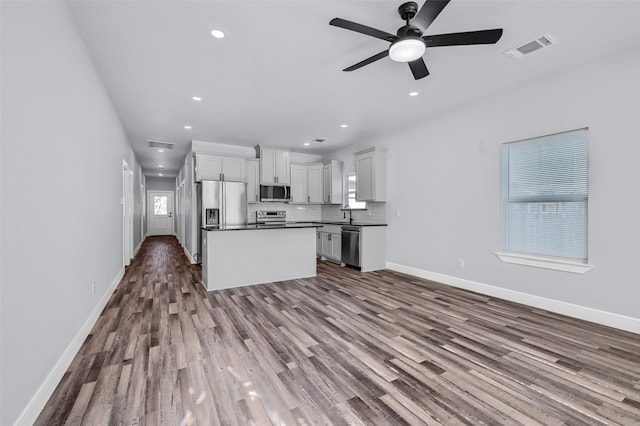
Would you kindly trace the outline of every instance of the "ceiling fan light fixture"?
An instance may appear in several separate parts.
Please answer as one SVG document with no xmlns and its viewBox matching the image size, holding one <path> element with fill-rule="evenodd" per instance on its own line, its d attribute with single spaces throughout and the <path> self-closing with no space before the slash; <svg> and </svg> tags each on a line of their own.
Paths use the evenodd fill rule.
<svg viewBox="0 0 640 426">
<path fill-rule="evenodd" d="M 426 47 L 423 40 L 418 37 L 404 37 L 392 43 L 389 49 L 389 57 L 396 62 L 411 62 L 418 59 L 424 55 Z"/>
</svg>

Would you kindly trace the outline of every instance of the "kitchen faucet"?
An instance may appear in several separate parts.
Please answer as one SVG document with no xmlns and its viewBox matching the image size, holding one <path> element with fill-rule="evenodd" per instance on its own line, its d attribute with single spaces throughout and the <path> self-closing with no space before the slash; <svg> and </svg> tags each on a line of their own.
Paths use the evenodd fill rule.
<svg viewBox="0 0 640 426">
<path fill-rule="evenodd" d="M 349 225 L 351 225 L 353 224 L 352 211 L 349 205 L 345 205 L 344 208 L 345 210 L 348 209 L 350 217 L 349 218 Z M 344 219 L 346 219 L 346 211 L 344 211 L 343 216 Z"/>
</svg>

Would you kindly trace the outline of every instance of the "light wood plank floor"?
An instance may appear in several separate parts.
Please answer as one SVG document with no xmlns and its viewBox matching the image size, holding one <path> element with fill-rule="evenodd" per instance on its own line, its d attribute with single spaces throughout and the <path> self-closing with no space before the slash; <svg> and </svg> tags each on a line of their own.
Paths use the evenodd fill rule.
<svg viewBox="0 0 640 426">
<path fill-rule="evenodd" d="M 318 425 L 425 425 L 511 425 L 557 425 L 640 424 L 640 336 L 389 271 L 364 273 L 319 261 L 318 277 L 207 293 L 200 284 L 200 268 L 190 265 L 173 237 L 150 237 L 146 241 L 93 329 L 37 421 L 37 425 L 81 424 L 94 425 Z"/>
</svg>

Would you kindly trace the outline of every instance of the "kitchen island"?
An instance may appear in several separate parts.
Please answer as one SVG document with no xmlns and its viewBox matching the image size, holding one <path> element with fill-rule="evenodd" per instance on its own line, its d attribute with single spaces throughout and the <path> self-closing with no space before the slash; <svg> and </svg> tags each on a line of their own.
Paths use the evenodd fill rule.
<svg viewBox="0 0 640 426">
<path fill-rule="evenodd" d="M 304 224 L 297 223 L 293 224 L 263 225 L 246 225 L 203 228 L 202 261 L 202 279 L 205 289 L 209 291 L 316 276 L 316 225 L 309 223 Z"/>
</svg>

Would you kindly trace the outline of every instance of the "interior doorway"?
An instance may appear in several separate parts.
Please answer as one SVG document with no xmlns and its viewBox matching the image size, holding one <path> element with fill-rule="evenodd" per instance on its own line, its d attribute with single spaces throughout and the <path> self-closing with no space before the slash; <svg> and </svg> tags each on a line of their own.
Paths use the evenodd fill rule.
<svg viewBox="0 0 640 426">
<path fill-rule="evenodd" d="M 123 159 L 122 176 L 122 196 L 121 200 L 123 217 L 123 266 L 129 266 L 131 259 L 133 256 L 133 174 L 127 162 Z"/>
<path fill-rule="evenodd" d="M 147 201 L 148 235 L 174 235 L 174 221 L 173 217 L 174 207 L 174 191 L 148 191 Z"/>
</svg>

